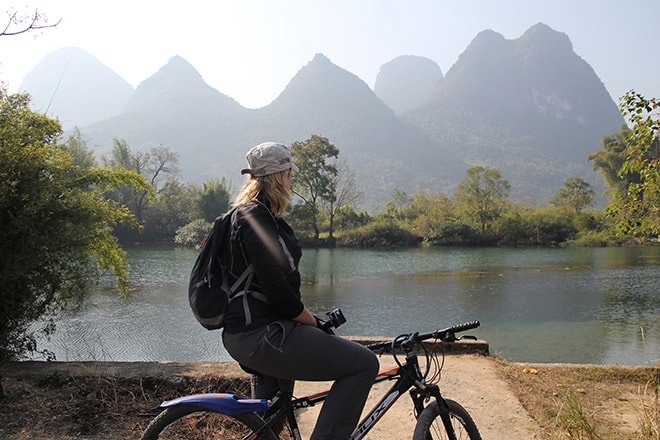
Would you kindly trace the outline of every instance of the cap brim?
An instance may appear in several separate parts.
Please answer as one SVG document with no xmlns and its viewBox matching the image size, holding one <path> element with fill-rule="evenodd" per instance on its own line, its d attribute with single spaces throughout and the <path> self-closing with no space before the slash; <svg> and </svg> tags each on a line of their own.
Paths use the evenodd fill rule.
<svg viewBox="0 0 660 440">
<path fill-rule="evenodd" d="M 273 174 L 291 169 L 296 172 L 299 172 L 299 168 L 291 162 L 290 166 L 280 169 L 269 169 L 268 167 L 264 168 L 256 169 L 255 170 L 248 168 L 241 170 L 241 174 L 249 174 L 254 177 L 262 177 L 268 175 Z"/>
</svg>

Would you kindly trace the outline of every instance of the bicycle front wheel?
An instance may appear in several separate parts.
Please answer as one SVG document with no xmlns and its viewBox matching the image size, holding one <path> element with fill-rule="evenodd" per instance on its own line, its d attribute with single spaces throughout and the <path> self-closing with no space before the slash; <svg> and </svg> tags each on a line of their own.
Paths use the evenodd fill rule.
<svg viewBox="0 0 660 440">
<path fill-rule="evenodd" d="M 151 421 L 140 440 L 179 440 L 186 439 L 190 440 L 203 439 L 231 440 L 249 438 L 248 434 L 257 431 L 264 423 L 260 417 L 253 413 L 247 413 L 230 416 L 223 414 L 209 411 L 203 408 L 187 405 L 180 405 L 167 408 Z M 255 438 L 261 440 L 278 440 L 269 428 Z"/>
<path fill-rule="evenodd" d="M 418 419 L 413 436 L 413 440 L 449 439 L 449 436 L 440 415 L 440 411 L 437 401 L 432 401 L 421 413 Z M 473 420 L 467 411 L 459 404 L 453 400 L 445 399 L 449 409 L 449 413 L 456 436 L 457 440 L 481 440 L 481 437 Z"/>
</svg>

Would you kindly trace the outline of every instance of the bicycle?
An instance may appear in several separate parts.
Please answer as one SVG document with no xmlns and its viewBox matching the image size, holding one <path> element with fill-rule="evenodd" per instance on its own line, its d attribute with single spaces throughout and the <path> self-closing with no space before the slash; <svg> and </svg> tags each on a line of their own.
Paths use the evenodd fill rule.
<svg viewBox="0 0 660 440">
<path fill-rule="evenodd" d="M 370 344 L 366 346 L 379 354 L 391 353 L 397 366 L 379 371 L 374 383 L 397 380 L 379 401 L 362 419 L 351 436 L 352 440 L 362 439 L 403 394 L 408 390 L 412 399 L 416 419 L 413 440 L 445 439 L 458 440 L 482 440 L 474 421 L 465 408 L 455 401 L 442 396 L 438 384 L 444 362 L 444 352 L 440 361 L 436 350 L 430 351 L 423 342 L 432 339 L 450 343 L 465 339 L 477 339 L 472 336 L 456 337 L 457 333 L 476 328 L 481 324 L 477 321 L 472 321 L 431 332 L 404 334 L 389 341 Z M 296 411 L 321 403 L 327 397 L 329 390 L 297 398 L 292 396 L 283 385 L 274 399 L 253 399 L 234 394 L 222 393 L 212 393 L 191 395 L 164 402 L 160 405 L 162 412 L 152 420 L 144 432 L 141 440 L 192 439 L 246 439 L 275 440 L 281 438 L 302 439 L 295 416 Z M 426 361 L 425 372 L 421 369 L 415 348 L 421 346 Z M 404 363 L 398 358 L 401 350 L 405 356 Z M 288 430 L 283 429 L 284 423 L 288 424 Z"/>
</svg>

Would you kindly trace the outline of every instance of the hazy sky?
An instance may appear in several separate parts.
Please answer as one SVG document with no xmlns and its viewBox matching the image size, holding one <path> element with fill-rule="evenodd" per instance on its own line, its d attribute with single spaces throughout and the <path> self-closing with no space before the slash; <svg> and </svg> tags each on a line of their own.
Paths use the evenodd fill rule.
<svg viewBox="0 0 660 440">
<path fill-rule="evenodd" d="M 372 88 L 381 65 L 400 55 L 420 55 L 436 61 L 445 74 L 477 34 L 484 29 L 494 30 L 508 39 L 517 39 L 530 27 L 540 22 L 568 35 L 576 53 L 588 62 L 600 77 L 615 101 L 628 90 L 634 89 L 648 97 L 660 97 L 660 0 L 255 0 L 192 0 L 169 2 L 146 0 L 93 1 L 89 0 L 1 0 L 0 14 L 13 10 L 28 14 L 36 9 L 46 14 L 51 23 L 63 19 L 57 28 L 31 34 L 0 37 L 0 80 L 5 81 L 10 91 L 16 91 L 25 75 L 50 52 L 66 46 L 82 48 L 108 66 L 135 87 L 165 65 L 172 56 L 180 55 L 194 66 L 209 85 L 250 108 L 265 106 L 279 95 L 296 73 L 318 53 L 323 53 L 336 65 L 358 76 Z M 0 21 L 0 30 L 6 25 L 7 19 Z"/>
</svg>

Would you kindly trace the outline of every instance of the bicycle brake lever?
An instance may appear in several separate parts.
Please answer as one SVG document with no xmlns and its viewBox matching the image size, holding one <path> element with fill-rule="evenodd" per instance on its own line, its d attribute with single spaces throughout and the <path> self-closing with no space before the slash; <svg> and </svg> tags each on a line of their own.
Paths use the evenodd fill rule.
<svg viewBox="0 0 660 440">
<path fill-rule="evenodd" d="M 446 332 L 446 333 L 438 335 L 438 339 L 439 339 L 444 342 L 449 343 L 454 342 L 460 339 L 461 338 L 457 338 L 454 332 Z"/>
<path fill-rule="evenodd" d="M 330 334 L 334 335 L 335 334 L 333 330 L 332 331 L 333 325 L 334 324 L 330 321 L 325 321 L 316 316 L 314 316 L 316 323 L 317 328 L 318 328 L 329 334 Z"/>
<path fill-rule="evenodd" d="M 328 321 L 320 327 L 322 330 L 329 334 L 334 335 L 335 335 L 335 332 L 333 331 L 333 327 L 332 323 Z"/>
<path fill-rule="evenodd" d="M 405 352 L 409 352 L 413 350 L 416 339 L 420 332 L 416 332 L 411 334 L 403 341 L 402 342 L 400 346 Z"/>
</svg>

